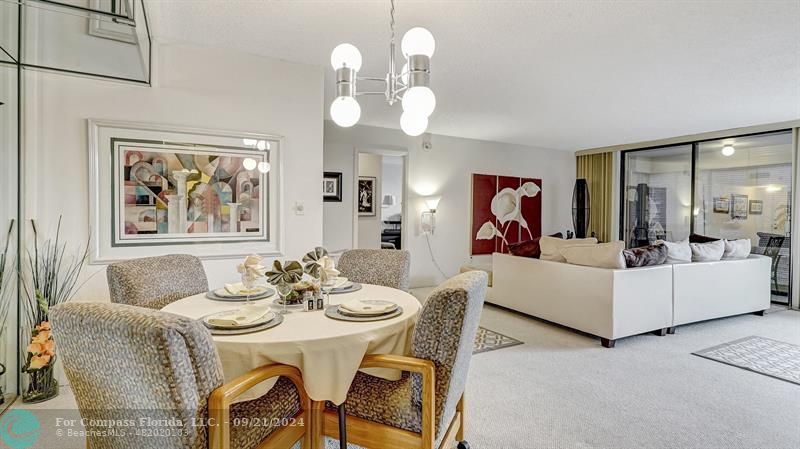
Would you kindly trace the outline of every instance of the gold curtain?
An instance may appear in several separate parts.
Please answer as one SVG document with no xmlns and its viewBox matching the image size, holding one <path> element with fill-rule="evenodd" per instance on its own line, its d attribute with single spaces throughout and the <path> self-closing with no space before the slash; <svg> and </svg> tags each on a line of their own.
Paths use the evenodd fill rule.
<svg viewBox="0 0 800 449">
<path fill-rule="evenodd" d="M 590 220 L 587 235 L 594 233 L 601 242 L 610 242 L 613 234 L 611 227 L 612 222 L 613 194 L 613 152 L 577 156 L 577 178 L 586 178 L 589 191 L 590 201 Z"/>
</svg>

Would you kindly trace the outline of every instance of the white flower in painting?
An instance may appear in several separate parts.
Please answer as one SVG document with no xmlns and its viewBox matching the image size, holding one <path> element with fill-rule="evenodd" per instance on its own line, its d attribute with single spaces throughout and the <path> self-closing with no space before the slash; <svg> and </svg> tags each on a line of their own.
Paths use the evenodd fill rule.
<svg viewBox="0 0 800 449">
<path fill-rule="evenodd" d="M 481 226 L 476 236 L 476 239 L 481 240 L 488 240 L 492 239 L 496 236 L 500 236 L 499 232 L 492 222 L 488 221 Z"/>
<path fill-rule="evenodd" d="M 496 194 L 491 203 L 491 211 L 502 225 L 511 220 L 515 220 L 519 215 L 519 196 L 516 190 L 509 188 L 505 188 Z"/>
<path fill-rule="evenodd" d="M 541 190 L 535 183 L 531 182 L 527 182 L 520 186 L 517 190 L 518 195 L 528 197 L 535 197 Z"/>
</svg>

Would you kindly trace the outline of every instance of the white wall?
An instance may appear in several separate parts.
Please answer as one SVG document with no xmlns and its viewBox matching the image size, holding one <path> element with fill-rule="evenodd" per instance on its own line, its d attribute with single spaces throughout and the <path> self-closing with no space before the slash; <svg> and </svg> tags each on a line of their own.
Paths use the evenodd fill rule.
<svg viewBox="0 0 800 449">
<path fill-rule="evenodd" d="M 322 242 L 322 200 L 320 186 L 322 169 L 323 113 L 323 68 L 296 64 L 233 52 L 175 44 L 162 44 L 154 55 L 154 87 L 148 87 L 41 72 L 28 71 L 25 75 L 25 101 L 24 205 L 26 218 L 35 218 L 43 230 L 53 230 L 59 215 L 64 214 L 63 230 L 71 245 L 78 246 L 88 239 L 89 214 L 87 118 L 148 122 L 188 127 L 277 134 L 285 137 L 283 160 L 283 194 L 286 256 L 295 259 Z M 103 265 L 87 266 L 86 274 L 96 273 L 76 296 L 83 300 L 107 300 L 108 292 Z M 204 261 L 210 284 L 214 286 L 237 278 L 233 259 Z M 293 208 L 296 202 L 305 203 L 304 215 L 295 215 Z"/>
<path fill-rule="evenodd" d="M 375 188 L 373 196 L 373 201 L 376 212 L 374 216 L 358 216 L 358 248 L 369 249 L 380 249 L 381 235 L 381 224 L 380 201 L 382 197 L 382 158 L 380 155 L 367 153 L 359 153 L 359 162 L 358 167 L 359 173 L 359 177 L 371 177 L 375 178 Z"/>
<path fill-rule="evenodd" d="M 575 178 L 575 157 L 573 153 L 539 149 L 532 147 L 435 135 L 431 137 L 433 148 L 429 151 L 422 150 L 422 137 L 411 138 L 398 130 L 361 126 L 344 129 L 325 121 L 325 170 L 344 172 L 344 186 L 352 182 L 352 168 L 354 155 L 358 149 L 407 150 L 409 154 L 407 176 L 409 186 L 407 210 L 408 223 L 404 223 L 404 245 L 412 253 L 411 274 L 412 286 L 435 285 L 443 280 L 431 260 L 424 235 L 419 234 L 419 216 L 423 208 L 423 196 L 442 195 L 437 214 L 437 228 L 430 241 L 435 256 L 447 277 L 456 274 L 460 265 L 470 260 L 470 174 L 480 173 L 541 178 L 543 182 L 542 228 L 544 234 L 571 229 L 571 196 Z M 349 248 L 353 246 L 351 201 L 340 203 L 326 203 L 324 243 L 330 249 Z M 481 256 L 482 261 L 490 260 L 490 256 Z"/>
</svg>

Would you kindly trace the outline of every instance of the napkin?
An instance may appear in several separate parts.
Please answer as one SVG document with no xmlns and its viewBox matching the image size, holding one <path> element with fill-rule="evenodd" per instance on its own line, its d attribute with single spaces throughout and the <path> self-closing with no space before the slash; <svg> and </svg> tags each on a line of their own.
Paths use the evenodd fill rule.
<svg viewBox="0 0 800 449">
<path fill-rule="evenodd" d="M 260 320 L 265 322 L 269 320 L 261 320 L 270 314 L 274 316 L 268 306 L 250 306 L 217 314 L 207 318 L 207 323 L 212 325 L 229 327 L 250 325 Z"/>
<path fill-rule="evenodd" d="M 318 272 L 320 281 L 324 283 L 328 283 L 336 279 L 339 275 L 340 271 L 335 268 L 335 263 L 333 259 L 328 256 L 324 256 L 315 263 L 319 266 Z"/>
<path fill-rule="evenodd" d="M 373 314 L 393 311 L 398 305 L 389 301 L 375 301 L 367 302 L 357 299 L 351 299 L 339 305 L 339 307 L 348 312 L 360 314 Z"/>
<path fill-rule="evenodd" d="M 236 283 L 228 284 L 227 282 L 224 286 L 225 291 L 231 295 L 235 296 L 246 295 L 250 295 L 262 293 L 266 290 L 264 286 L 257 286 L 251 289 L 246 289 L 242 283 Z"/>
<path fill-rule="evenodd" d="M 260 264 L 262 257 L 255 255 L 251 255 L 246 257 L 245 261 L 237 266 L 237 271 L 241 274 L 247 274 L 255 278 L 262 277 L 266 268 Z"/>
</svg>

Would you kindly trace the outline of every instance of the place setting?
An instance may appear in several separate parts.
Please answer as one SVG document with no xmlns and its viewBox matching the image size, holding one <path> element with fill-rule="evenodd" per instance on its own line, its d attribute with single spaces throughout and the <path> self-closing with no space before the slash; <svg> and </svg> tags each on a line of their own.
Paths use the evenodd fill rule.
<svg viewBox="0 0 800 449">
<path fill-rule="evenodd" d="M 212 335 L 239 335 L 263 331 L 280 325 L 283 321 L 283 315 L 275 312 L 267 305 L 248 304 L 240 308 L 213 313 L 200 318 L 201 322 L 209 329 Z"/>
<path fill-rule="evenodd" d="M 331 305 L 326 308 L 325 315 L 330 318 L 342 321 L 361 322 L 377 321 L 389 319 L 402 315 L 403 311 L 402 307 L 392 301 L 376 299 L 373 300 L 353 298 L 338 305 Z"/>
</svg>

